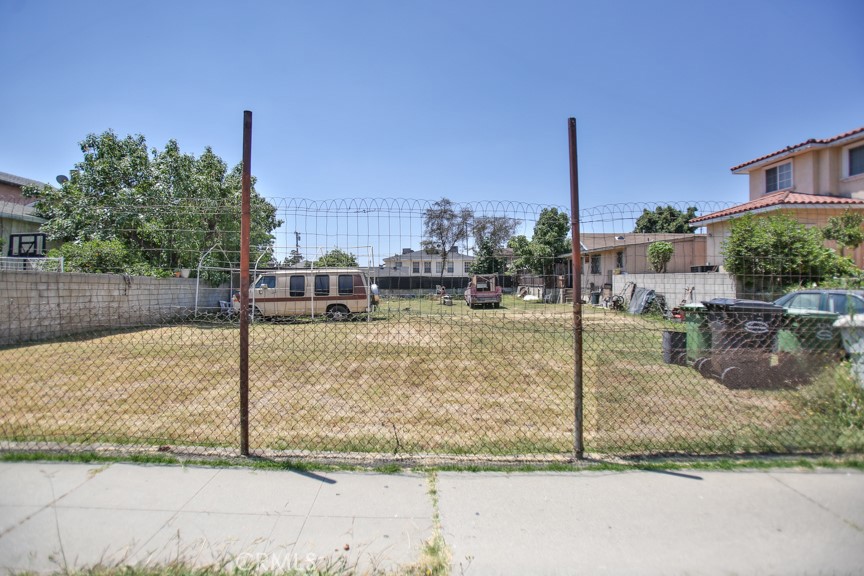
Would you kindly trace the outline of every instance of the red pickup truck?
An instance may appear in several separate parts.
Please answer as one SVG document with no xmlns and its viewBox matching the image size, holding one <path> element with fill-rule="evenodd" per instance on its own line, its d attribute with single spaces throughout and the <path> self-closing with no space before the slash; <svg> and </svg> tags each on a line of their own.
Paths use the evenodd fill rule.
<svg viewBox="0 0 864 576">
<path fill-rule="evenodd" d="M 499 308 L 501 303 L 502 287 L 497 285 L 497 279 L 495 275 L 473 275 L 470 284 L 463 294 L 467 305 L 473 309 L 476 306 L 483 306 L 490 305 L 495 308 Z"/>
</svg>

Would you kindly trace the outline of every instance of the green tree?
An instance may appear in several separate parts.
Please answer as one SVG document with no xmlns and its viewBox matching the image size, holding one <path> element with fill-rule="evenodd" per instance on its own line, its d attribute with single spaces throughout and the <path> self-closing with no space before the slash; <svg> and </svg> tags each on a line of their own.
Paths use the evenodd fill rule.
<svg viewBox="0 0 864 576">
<path fill-rule="evenodd" d="M 97 273 L 108 273 L 129 272 L 131 268 L 142 263 L 132 259 L 123 243 L 118 240 L 100 240 L 96 239 L 79 243 L 73 242 L 66 243 L 58 249 L 54 249 L 49 252 L 48 257 L 64 257 L 64 269 L 70 272 Z"/>
<path fill-rule="evenodd" d="M 555 263 L 560 262 L 559 255 L 572 251 L 568 235 L 570 228 L 570 219 L 566 212 L 560 212 L 555 208 L 544 208 L 541 212 L 535 225 L 530 247 L 534 272 L 549 278 L 553 273 Z"/>
<path fill-rule="evenodd" d="M 358 263 L 356 257 L 353 253 L 346 252 L 336 248 L 326 253 L 314 262 L 314 268 L 329 267 L 357 267 Z"/>
<path fill-rule="evenodd" d="M 667 264 L 671 259 L 674 252 L 674 246 L 669 242 L 662 241 L 653 243 L 648 247 L 647 254 L 647 258 L 652 269 L 656 272 L 665 273 Z"/>
<path fill-rule="evenodd" d="M 507 246 L 513 250 L 514 255 L 512 272 L 516 273 L 521 270 L 529 270 L 534 271 L 536 267 L 531 250 L 531 244 L 529 239 L 523 235 L 518 235 L 513 237 L 508 241 Z"/>
<path fill-rule="evenodd" d="M 421 243 L 424 250 L 431 254 L 439 254 L 442 262 L 441 277 L 442 284 L 447 261 L 451 251 L 460 242 L 468 239 L 473 219 L 473 211 L 466 207 L 459 207 L 445 197 L 434 203 L 424 213 L 424 233 L 425 237 Z"/>
<path fill-rule="evenodd" d="M 697 207 L 688 207 L 686 212 L 683 212 L 670 205 L 656 207 L 653 212 L 643 208 L 643 213 L 637 220 L 634 232 L 639 233 L 695 233 L 695 228 L 689 226 L 688 221 L 697 216 Z"/>
<path fill-rule="evenodd" d="M 555 208 L 544 208 L 541 212 L 535 225 L 531 241 L 521 234 L 510 239 L 507 246 L 514 250 L 514 270 L 529 270 L 535 274 L 544 276 L 548 278 L 553 274 L 555 264 L 561 261 L 560 255 L 572 251 L 568 235 L 570 228 L 570 221 L 567 212 L 560 212 Z"/>
<path fill-rule="evenodd" d="M 859 212 L 854 212 L 847 209 L 839 216 L 829 218 L 822 232 L 825 239 L 835 241 L 840 248 L 840 255 L 845 257 L 845 249 L 849 248 L 853 250 L 864 241 L 864 230 L 862 230 L 862 223 L 864 223 L 864 216 Z"/>
<path fill-rule="evenodd" d="M 840 256 L 823 244 L 823 235 L 818 228 L 809 227 L 784 214 L 761 217 L 748 214 L 732 220 L 730 236 L 724 241 L 721 251 L 724 257 L 724 268 L 758 291 L 773 291 L 787 285 L 815 282 L 833 276 L 854 276 L 857 271 L 851 260 Z"/>
<path fill-rule="evenodd" d="M 474 219 L 473 224 L 473 232 L 475 244 L 479 248 L 484 240 L 488 240 L 493 248 L 500 248 L 505 246 L 513 234 L 520 223 L 520 220 L 504 216 L 479 216 Z"/>
<path fill-rule="evenodd" d="M 506 268 L 506 260 L 497 256 L 496 255 L 497 248 L 493 244 L 491 239 L 485 239 L 480 242 L 476 257 L 471 267 L 472 274 L 502 274 Z"/>
<path fill-rule="evenodd" d="M 75 165 L 69 180 L 59 187 L 30 188 L 24 192 L 35 198 L 37 214 L 48 220 L 41 228 L 51 240 L 81 244 L 97 240 L 116 240 L 124 246 L 127 264 L 139 263 L 152 273 L 179 268 L 196 268 L 200 259 L 214 246 L 220 249 L 209 252 L 207 264 L 233 268 L 238 266 L 240 257 L 240 208 L 242 173 L 240 165 L 229 171 L 227 166 L 208 146 L 200 157 L 182 153 L 176 141 L 171 139 L 162 151 L 148 150 L 144 136 L 139 135 L 120 138 L 111 130 L 100 134 L 90 134 L 79 144 L 84 158 Z M 252 189 L 251 197 L 251 262 L 271 249 L 274 238 L 270 233 L 282 223 L 275 216 L 276 209 Z"/>
<path fill-rule="evenodd" d="M 282 267 L 287 268 L 293 267 L 302 262 L 303 258 L 302 254 L 296 249 L 292 249 L 289 256 L 284 258 L 282 263 Z"/>
</svg>

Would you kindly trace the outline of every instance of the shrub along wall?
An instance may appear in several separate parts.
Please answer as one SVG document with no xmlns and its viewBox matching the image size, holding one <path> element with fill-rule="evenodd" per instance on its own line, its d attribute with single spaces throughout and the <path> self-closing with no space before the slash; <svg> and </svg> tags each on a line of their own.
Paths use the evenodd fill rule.
<svg viewBox="0 0 864 576">
<path fill-rule="evenodd" d="M 48 339 L 106 329 L 144 326 L 176 321 L 195 311 L 196 279 L 160 278 L 106 274 L 92 274 L 45 272 L 5 272 L 0 273 L 0 345 Z M 198 311 L 219 311 L 219 300 L 229 300 L 229 288 L 214 289 L 202 282 L 199 288 Z"/>
</svg>

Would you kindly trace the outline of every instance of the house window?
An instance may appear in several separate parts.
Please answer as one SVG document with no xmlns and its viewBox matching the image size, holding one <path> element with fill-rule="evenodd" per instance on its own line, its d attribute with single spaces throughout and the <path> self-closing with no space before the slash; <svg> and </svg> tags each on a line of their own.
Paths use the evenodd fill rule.
<svg viewBox="0 0 864 576">
<path fill-rule="evenodd" d="M 790 162 L 766 170 L 766 193 L 769 193 L 789 188 L 792 186 L 792 163 Z"/>
<path fill-rule="evenodd" d="M 447 273 L 452 274 L 454 273 L 454 264 L 452 261 L 448 261 L 447 266 Z"/>
<path fill-rule="evenodd" d="M 595 255 L 591 257 L 591 274 L 596 275 L 601 274 L 601 255 Z"/>
<path fill-rule="evenodd" d="M 862 145 L 848 150 L 848 158 L 849 168 L 848 175 L 851 176 L 862 174 L 864 174 L 864 145 Z"/>
<path fill-rule="evenodd" d="M 471 269 L 472 263 L 470 262 L 464 262 L 464 274 L 469 275 L 471 274 Z"/>
<path fill-rule="evenodd" d="M 314 294 L 317 296 L 325 296 L 329 295 L 330 291 L 330 282 L 329 284 L 330 277 L 327 275 L 316 275 L 315 277 Z"/>
<path fill-rule="evenodd" d="M 420 270 L 420 265 L 419 261 L 416 261 L 412 263 L 412 272 L 415 274 L 419 274 Z"/>
<path fill-rule="evenodd" d="M 436 262 L 436 273 L 440 274 L 443 270 L 443 263 L 439 261 L 440 262 Z"/>
<path fill-rule="evenodd" d="M 616 252 L 616 266 L 614 266 L 620 270 L 624 270 L 624 253 L 623 251 L 620 251 Z"/>
<path fill-rule="evenodd" d="M 424 273 L 431 273 L 431 262 L 424 262 Z"/>
<path fill-rule="evenodd" d="M 402 261 L 396 261 L 394 267 L 396 269 L 401 269 L 402 267 Z"/>
<path fill-rule="evenodd" d="M 304 276 L 291 276 L 289 280 L 289 297 L 301 297 L 305 295 L 305 280 Z"/>
</svg>

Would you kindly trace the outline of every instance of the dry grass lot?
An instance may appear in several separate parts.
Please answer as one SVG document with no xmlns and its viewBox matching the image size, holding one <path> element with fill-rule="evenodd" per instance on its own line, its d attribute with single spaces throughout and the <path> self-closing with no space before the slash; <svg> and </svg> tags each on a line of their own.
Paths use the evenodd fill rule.
<svg viewBox="0 0 864 576">
<path fill-rule="evenodd" d="M 252 449 L 380 452 L 402 454 L 439 453 L 505 455 L 568 454 L 573 448 L 573 391 L 572 309 L 568 306 L 530 304 L 510 299 L 498 310 L 471 310 L 457 302 L 452 307 L 425 300 L 387 300 L 372 322 L 257 322 L 250 332 L 250 441 Z M 0 433 L 5 440 L 139 443 L 238 447 L 239 335 L 235 324 L 184 324 L 0 349 Z M 687 368 L 663 364 L 660 345 L 663 326 L 659 322 L 586 308 L 585 321 L 585 434 L 587 450 L 605 453 L 775 451 L 827 448 L 834 433 L 801 413 L 801 392 L 793 390 L 730 389 Z"/>
</svg>

